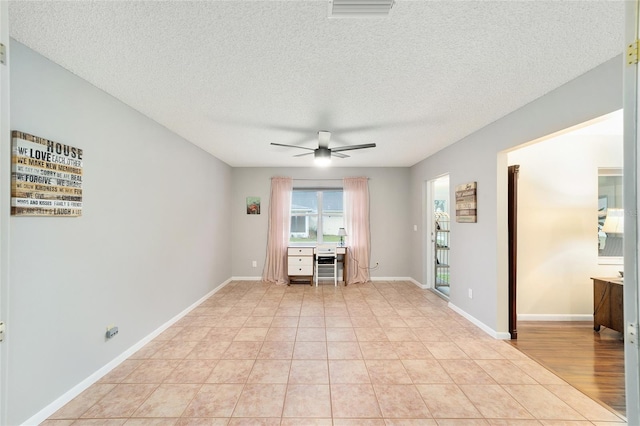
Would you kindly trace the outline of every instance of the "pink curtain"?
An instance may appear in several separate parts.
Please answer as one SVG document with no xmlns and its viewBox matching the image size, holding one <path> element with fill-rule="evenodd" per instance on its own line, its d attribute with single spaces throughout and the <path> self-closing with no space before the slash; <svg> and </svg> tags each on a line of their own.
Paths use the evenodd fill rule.
<svg viewBox="0 0 640 426">
<path fill-rule="evenodd" d="M 345 230 L 347 234 L 348 257 L 347 272 L 347 284 L 370 281 L 369 265 L 370 267 L 370 228 L 368 177 L 357 177 L 355 178 L 344 178 L 343 187 L 345 204 L 344 208 L 345 222 Z"/>
<path fill-rule="evenodd" d="M 286 284 L 288 281 L 287 260 L 287 252 L 289 240 L 290 228 L 290 208 L 292 192 L 292 179 L 285 177 L 274 177 L 271 181 L 271 192 L 269 210 L 269 222 L 266 260 L 262 278 L 263 281 L 274 282 L 277 284 Z"/>
</svg>

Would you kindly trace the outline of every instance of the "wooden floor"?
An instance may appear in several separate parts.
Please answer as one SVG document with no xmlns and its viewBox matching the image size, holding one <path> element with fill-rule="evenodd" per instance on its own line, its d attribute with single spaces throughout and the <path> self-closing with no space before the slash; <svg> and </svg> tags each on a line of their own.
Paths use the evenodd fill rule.
<svg viewBox="0 0 640 426">
<path fill-rule="evenodd" d="M 620 414 L 625 415 L 624 343 L 622 334 L 603 327 L 599 333 L 593 331 L 593 322 L 527 322 L 519 321 L 518 326 L 518 340 L 511 340 L 511 344 L 535 360 L 590 397 L 605 404 Z"/>
</svg>

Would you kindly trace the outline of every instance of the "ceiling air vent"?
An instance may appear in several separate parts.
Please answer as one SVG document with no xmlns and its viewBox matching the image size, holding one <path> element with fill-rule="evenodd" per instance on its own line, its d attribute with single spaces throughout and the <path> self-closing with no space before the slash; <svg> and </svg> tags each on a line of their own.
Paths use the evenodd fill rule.
<svg viewBox="0 0 640 426">
<path fill-rule="evenodd" d="M 362 17 L 387 17 L 396 0 L 330 0 L 329 5 L 329 16 L 337 18 Z"/>
</svg>

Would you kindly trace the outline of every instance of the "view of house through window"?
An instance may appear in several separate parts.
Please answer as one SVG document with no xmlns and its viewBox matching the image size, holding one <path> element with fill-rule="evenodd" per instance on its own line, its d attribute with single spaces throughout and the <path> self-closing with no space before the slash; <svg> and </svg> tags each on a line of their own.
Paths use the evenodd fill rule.
<svg viewBox="0 0 640 426">
<path fill-rule="evenodd" d="M 343 212 L 343 189 L 294 189 L 292 194 L 291 213 L 290 244 L 317 244 L 339 242 L 338 229 L 344 227 Z"/>
</svg>

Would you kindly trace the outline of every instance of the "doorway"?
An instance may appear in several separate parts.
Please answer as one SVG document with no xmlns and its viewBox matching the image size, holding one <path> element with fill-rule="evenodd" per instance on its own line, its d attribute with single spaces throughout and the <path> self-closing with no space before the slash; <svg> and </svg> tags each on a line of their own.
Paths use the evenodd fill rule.
<svg viewBox="0 0 640 426">
<path fill-rule="evenodd" d="M 607 233 L 604 223 L 608 213 L 621 208 L 616 202 L 619 190 L 607 190 L 608 186 L 598 183 L 604 171 L 621 170 L 623 160 L 622 111 L 618 111 L 518 148 L 507 154 L 508 166 L 520 165 L 517 182 L 517 258 L 513 259 L 517 278 L 516 304 L 518 327 L 510 325 L 511 343 L 585 393 L 623 413 L 624 408 L 623 334 L 606 328 L 601 334 L 593 331 L 593 311 L 597 310 L 592 277 L 617 277 L 622 267 L 622 257 L 606 256 L 606 249 L 616 248 L 617 228 Z M 589 350 L 577 350 L 579 344 L 588 346 Z"/>
<path fill-rule="evenodd" d="M 450 241 L 450 198 L 449 175 L 447 174 L 427 182 L 426 210 L 426 232 L 427 249 L 426 251 L 427 279 L 428 287 L 447 299 L 450 294 Z"/>
</svg>

